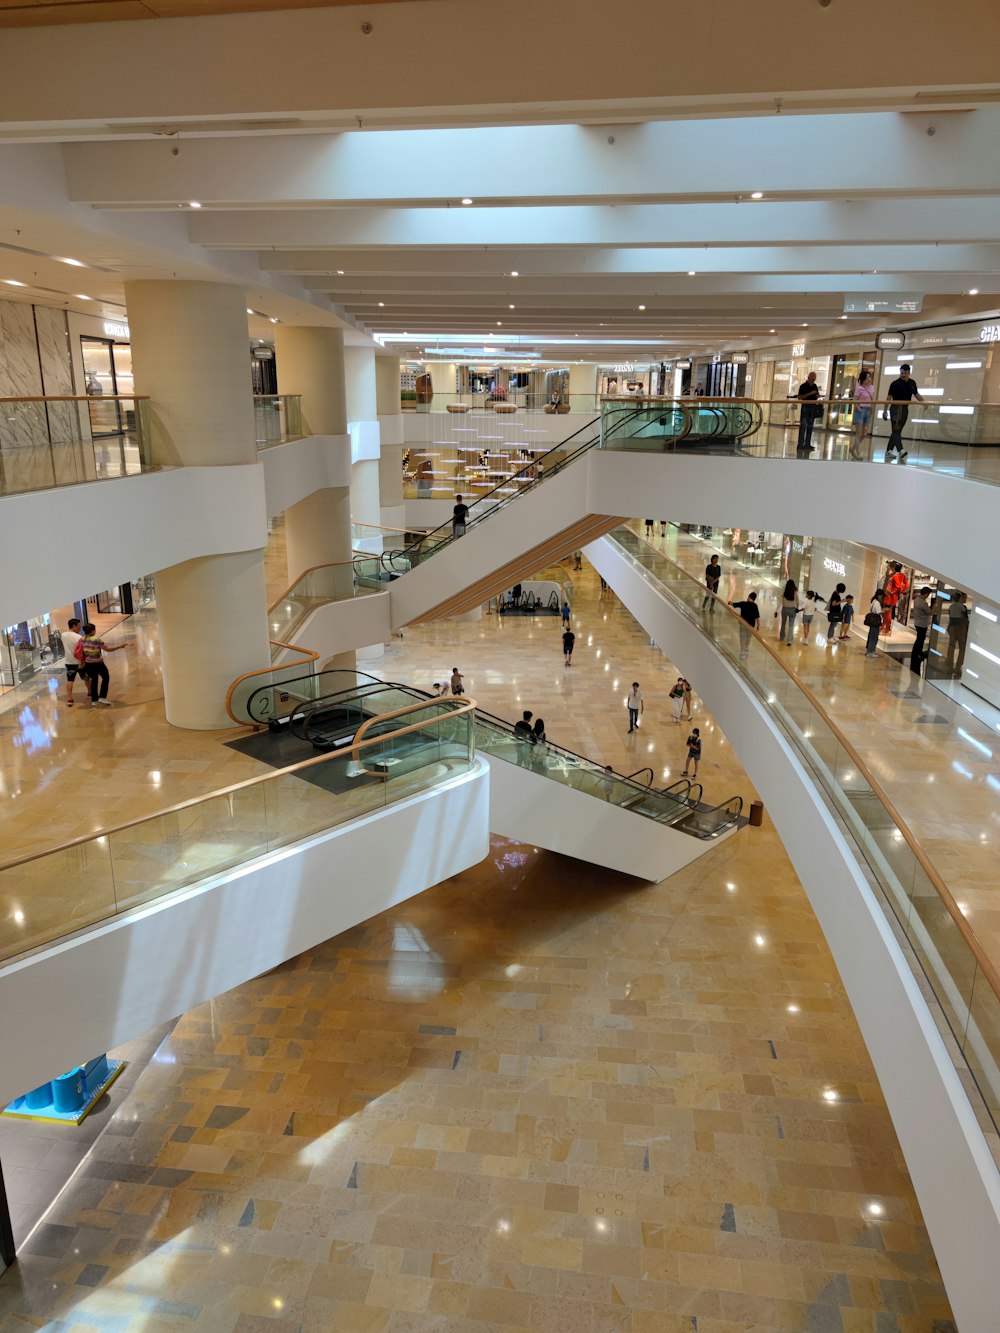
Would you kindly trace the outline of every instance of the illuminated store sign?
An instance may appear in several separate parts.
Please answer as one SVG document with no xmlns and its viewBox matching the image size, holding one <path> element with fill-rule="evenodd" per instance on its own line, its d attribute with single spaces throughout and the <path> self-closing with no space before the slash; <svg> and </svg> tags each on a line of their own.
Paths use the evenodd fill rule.
<svg viewBox="0 0 1000 1333">
<path fill-rule="evenodd" d="M 130 332 L 128 324 L 124 322 L 118 321 L 104 320 L 103 327 L 105 335 L 110 338 L 124 340 L 130 340 Z"/>
<path fill-rule="evenodd" d="M 981 342 L 986 343 L 1000 342 L 1000 325 L 986 325 L 981 328 L 979 336 Z"/>
<path fill-rule="evenodd" d="M 844 564 L 836 561 L 828 557 L 824 557 L 824 567 L 827 571 L 842 577 L 846 577 L 846 569 Z"/>
<path fill-rule="evenodd" d="M 899 350 L 903 348 L 905 344 L 905 334 L 901 332 L 884 332 L 877 335 L 876 340 L 876 347 L 883 350 Z"/>
<path fill-rule="evenodd" d="M 792 357 L 801 357 L 805 355 L 805 350 L 806 344 L 803 342 L 792 344 L 791 353 Z"/>
</svg>

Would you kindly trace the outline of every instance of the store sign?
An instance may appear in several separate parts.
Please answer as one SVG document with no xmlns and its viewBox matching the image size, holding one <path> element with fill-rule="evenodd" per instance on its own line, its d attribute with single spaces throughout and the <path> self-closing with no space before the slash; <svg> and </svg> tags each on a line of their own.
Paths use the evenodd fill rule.
<svg viewBox="0 0 1000 1333">
<path fill-rule="evenodd" d="M 905 334 L 901 332 L 882 332 L 876 336 L 876 348 L 883 350 L 901 350 L 905 345 Z"/>
<path fill-rule="evenodd" d="M 923 293 L 898 293 L 886 296 L 875 296 L 865 293 L 851 293 L 844 296 L 843 313 L 893 313 L 914 314 L 922 312 Z"/>
<path fill-rule="evenodd" d="M 986 325 L 981 328 L 979 335 L 980 341 L 984 343 L 989 343 L 1000 342 L 1000 325 Z"/>
<path fill-rule="evenodd" d="M 731 354 L 729 358 L 731 364 L 738 365 L 746 365 L 749 361 L 749 352 L 737 352 Z"/>
<path fill-rule="evenodd" d="M 266 346 L 257 346 L 252 349 L 252 354 L 253 358 L 259 361 L 269 361 L 274 359 L 274 352 L 273 348 Z"/>
<path fill-rule="evenodd" d="M 613 366 L 613 371 L 617 373 L 633 373 L 635 368 L 632 363 L 620 363 Z"/>
<path fill-rule="evenodd" d="M 128 324 L 124 322 L 118 321 L 105 320 L 103 323 L 104 332 L 107 337 L 115 339 L 128 341 L 130 338 L 130 332 Z"/>
<path fill-rule="evenodd" d="M 681 359 L 676 362 L 676 368 L 680 370 L 690 370 L 692 365 L 691 359 Z"/>
<path fill-rule="evenodd" d="M 791 353 L 792 357 L 801 357 L 805 355 L 806 344 L 803 342 L 792 344 Z"/>
<path fill-rule="evenodd" d="M 846 577 L 846 570 L 845 565 L 826 556 L 824 559 L 824 567 L 827 571 L 835 574 L 841 577 Z"/>
</svg>

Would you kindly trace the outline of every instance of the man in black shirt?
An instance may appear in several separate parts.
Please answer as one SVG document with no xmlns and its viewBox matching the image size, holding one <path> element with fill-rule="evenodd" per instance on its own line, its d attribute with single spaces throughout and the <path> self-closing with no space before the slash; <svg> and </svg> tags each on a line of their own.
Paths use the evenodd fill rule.
<svg viewBox="0 0 1000 1333">
<path fill-rule="evenodd" d="M 514 725 L 514 735 L 518 744 L 516 753 L 518 762 L 530 767 L 531 760 L 528 752 L 537 742 L 531 725 L 533 715 L 531 711 L 525 710 L 520 721 Z"/>
<path fill-rule="evenodd" d="M 822 410 L 818 405 L 821 392 L 816 382 L 816 372 L 809 372 L 805 381 L 801 383 L 798 390 L 797 399 L 801 404 L 797 448 L 797 452 L 807 452 L 815 449 L 810 442 L 814 423 L 822 414 Z"/>
<path fill-rule="evenodd" d="M 465 534 L 468 511 L 468 507 L 463 502 L 463 497 L 460 495 L 456 495 L 456 503 L 453 508 L 453 536 L 457 538 Z"/>
<path fill-rule="evenodd" d="M 739 629 L 741 651 L 739 655 L 741 660 L 746 659 L 748 655 L 751 633 L 755 631 L 760 615 L 759 609 L 756 603 L 756 593 L 751 591 L 746 600 L 730 603 L 740 613 L 741 621 Z"/>
<path fill-rule="evenodd" d="M 919 393 L 915 382 L 910 375 L 910 364 L 903 363 L 900 367 L 900 376 L 889 385 L 887 395 L 889 406 L 883 413 L 883 419 L 889 419 L 891 423 L 891 432 L 884 461 L 888 464 L 893 449 L 898 450 L 900 463 L 904 463 L 908 455 L 907 451 L 903 449 L 902 432 L 908 418 L 908 403 L 915 398 L 919 403 L 924 401 Z"/>
<path fill-rule="evenodd" d="M 705 570 L 705 583 L 707 591 L 702 601 L 702 610 L 708 609 L 710 613 L 714 613 L 715 607 L 715 598 L 710 594 L 717 594 L 721 575 L 721 568 L 718 555 L 713 555 Z"/>
<path fill-rule="evenodd" d="M 564 665 L 568 667 L 572 665 L 572 655 L 576 636 L 571 629 L 567 628 L 562 636 L 563 650 L 565 660 Z"/>
</svg>

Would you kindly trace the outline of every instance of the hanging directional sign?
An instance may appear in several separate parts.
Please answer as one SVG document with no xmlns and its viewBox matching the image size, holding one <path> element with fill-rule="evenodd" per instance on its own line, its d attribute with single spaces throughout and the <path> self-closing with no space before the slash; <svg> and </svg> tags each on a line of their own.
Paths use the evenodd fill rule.
<svg viewBox="0 0 1000 1333">
<path fill-rule="evenodd" d="M 844 314 L 860 313 L 915 314 L 922 312 L 923 293 L 894 293 L 883 296 L 866 293 L 849 293 L 844 296 Z"/>
</svg>

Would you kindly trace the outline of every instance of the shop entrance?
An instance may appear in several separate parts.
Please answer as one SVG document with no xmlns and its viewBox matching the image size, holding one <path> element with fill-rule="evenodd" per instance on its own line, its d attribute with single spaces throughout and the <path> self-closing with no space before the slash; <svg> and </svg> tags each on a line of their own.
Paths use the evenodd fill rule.
<svg viewBox="0 0 1000 1333">
<path fill-rule="evenodd" d="M 861 371 L 867 370 L 873 383 L 878 357 L 877 351 L 871 350 L 862 353 L 855 352 L 836 355 L 832 358 L 829 395 L 830 399 L 851 399 Z M 830 402 L 827 414 L 828 429 L 848 430 L 853 427 L 853 404 L 849 402 Z"/>
<path fill-rule="evenodd" d="M 130 345 L 110 339 L 81 335 L 81 347 L 89 409 L 91 433 L 94 438 L 105 438 L 133 431 L 135 423 L 134 403 L 129 400 L 134 390 Z"/>
</svg>

